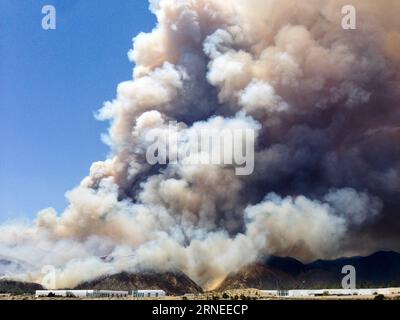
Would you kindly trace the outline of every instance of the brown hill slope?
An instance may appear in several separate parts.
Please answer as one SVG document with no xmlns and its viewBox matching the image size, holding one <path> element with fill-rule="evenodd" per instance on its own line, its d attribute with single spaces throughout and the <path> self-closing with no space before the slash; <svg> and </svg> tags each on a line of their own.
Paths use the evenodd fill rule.
<svg viewBox="0 0 400 320">
<path fill-rule="evenodd" d="M 259 289 L 272 288 L 289 288 L 297 285 L 297 282 L 295 278 L 286 272 L 258 263 L 259 264 L 253 264 L 241 269 L 238 273 L 234 273 L 227 276 L 223 282 L 218 286 L 217 291 L 222 291 L 234 289 L 238 289 L 255 288 Z"/>
<path fill-rule="evenodd" d="M 0 280 L 0 294 L 34 294 L 36 290 L 40 290 L 45 289 L 39 284 L 33 283 L 23 282 L 8 280 Z"/>
<path fill-rule="evenodd" d="M 129 290 L 152 289 L 160 289 L 165 291 L 170 295 L 181 295 L 187 293 L 202 293 L 202 288 L 182 272 L 166 272 L 160 273 L 156 272 L 146 271 L 147 272 L 132 273 L 124 272 L 116 274 L 103 276 L 96 279 L 79 284 L 79 285 L 73 289 L 85 289 L 108 290 Z"/>
<path fill-rule="evenodd" d="M 334 260 L 318 260 L 312 263 L 304 264 L 292 258 L 271 257 L 263 263 L 255 264 L 242 268 L 239 272 L 228 275 L 216 290 L 220 291 L 234 289 L 252 288 L 269 290 L 282 289 L 292 289 L 341 288 L 341 281 L 344 276 L 341 272 L 343 266 L 348 265 L 353 265 L 356 270 L 356 285 L 358 288 L 375 287 L 394 287 L 400 286 L 400 254 L 395 252 L 389 252 L 381 251 L 366 257 L 358 257 L 342 258 Z"/>
</svg>

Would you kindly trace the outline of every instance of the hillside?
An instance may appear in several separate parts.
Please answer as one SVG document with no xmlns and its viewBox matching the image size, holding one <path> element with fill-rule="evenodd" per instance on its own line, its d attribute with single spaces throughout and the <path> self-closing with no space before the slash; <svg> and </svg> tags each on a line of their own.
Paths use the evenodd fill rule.
<svg viewBox="0 0 400 320">
<path fill-rule="evenodd" d="M 9 280 L 0 280 L 0 294 L 34 294 L 36 290 L 42 290 L 43 288 L 41 285 L 34 283 L 21 282 Z"/>
<path fill-rule="evenodd" d="M 341 272 L 343 265 L 353 265 L 356 270 L 356 283 L 358 288 L 371 287 L 387 287 L 400 286 L 400 254 L 392 251 L 381 251 L 366 257 L 355 257 L 343 258 L 332 260 L 318 260 L 308 264 L 304 264 L 297 260 L 292 258 L 284 258 L 272 256 L 263 263 L 254 264 L 243 268 L 237 273 L 228 275 L 225 280 L 216 289 L 220 291 L 232 289 L 252 288 L 263 289 L 330 288 L 340 288 L 343 275 Z"/>
<path fill-rule="evenodd" d="M 187 293 L 201 293 L 203 289 L 199 286 L 186 275 L 182 272 L 164 272 L 162 273 L 146 271 L 147 272 L 133 273 L 124 272 L 116 274 L 103 276 L 99 278 L 79 284 L 75 289 L 86 289 L 109 290 L 123 290 L 158 289 L 164 290 L 170 295 L 181 295 Z"/>
</svg>

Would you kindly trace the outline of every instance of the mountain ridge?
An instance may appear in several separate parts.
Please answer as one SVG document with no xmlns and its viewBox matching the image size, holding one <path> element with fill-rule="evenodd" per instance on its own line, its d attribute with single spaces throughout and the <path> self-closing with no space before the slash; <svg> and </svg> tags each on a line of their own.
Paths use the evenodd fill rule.
<svg viewBox="0 0 400 320">
<path fill-rule="evenodd" d="M 184 273 L 180 271 L 157 272 L 155 271 L 143 271 L 134 273 L 124 272 L 108 275 L 104 275 L 94 279 L 80 283 L 73 289 L 82 290 L 88 289 L 103 290 L 127 290 L 156 289 L 163 290 L 170 295 L 182 295 L 186 293 L 202 293 L 203 289 Z"/>
<path fill-rule="evenodd" d="M 343 265 L 353 265 L 356 270 L 356 288 L 377 287 L 400 287 L 400 253 L 393 251 L 378 251 L 367 256 L 341 257 L 333 260 L 323 259 L 318 259 L 309 263 L 304 263 L 292 257 L 285 257 L 271 256 L 259 262 L 248 265 L 237 272 L 229 274 L 214 291 L 251 288 L 260 289 L 307 289 L 340 288 L 342 279 L 345 275 L 341 273 Z M 169 295 L 182 295 L 186 293 L 200 293 L 204 290 L 182 271 L 162 272 L 151 270 L 137 272 L 122 272 L 103 276 L 80 283 L 73 289 L 124 290 L 155 289 L 165 290 Z M 0 280 L 0 293 L 34 293 L 35 290 L 42 289 L 41 285 L 8 280 Z M 3 259 L 4 267 L 15 262 L 11 260 Z"/>
<path fill-rule="evenodd" d="M 340 288 L 342 279 L 346 275 L 341 273 L 343 266 L 348 265 L 354 266 L 356 270 L 356 286 L 360 288 L 365 287 L 383 287 L 400 286 L 400 253 L 393 251 L 379 251 L 367 256 L 343 257 L 331 260 L 323 259 L 318 259 L 312 262 L 305 264 L 291 257 L 284 257 L 270 256 L 262 262 L 255 263 L 245 267 L 235 273 L 229 274 L 216 289 L 218 291 L 233 289 L 254 288 L 259 289 L 306 289 L 329 288 Z"/>
</svg>

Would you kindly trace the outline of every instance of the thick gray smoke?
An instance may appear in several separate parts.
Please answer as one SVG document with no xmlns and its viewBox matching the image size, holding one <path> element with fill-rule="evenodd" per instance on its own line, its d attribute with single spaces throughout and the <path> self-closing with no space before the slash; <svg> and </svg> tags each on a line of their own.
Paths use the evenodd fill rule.
<svg viewBox="0 0 400 320">
<path fill-rule="evenodd" d="M 357 1 L 325 0 L 152 0 L 149 7 L 159 20 L 153 32 L 136 35 L 129 57 L 134 64 L 133 79 L 119 84 L 115 100 L 106 103 L 98 114 L 98 119 L 111 121 L 110 130 L 104 139 L 111 149 L 111 156 L 104 161 L 94 163 L 79 186 L 67 193 L 69 205 L 62 214 L 49 208 L 39 213 L 34 225 L 4 225 L 0 227 L 0 255 L 25 260 L 31 267 L 23 273 L 14 273 L 12 277 L 41 282 L 43 265 L 57 266 L 57 287 L 68 287 L 102 274 L 145 269 L 180 269 L 205 287 L 211 287 L 229 273 L 270 254 L 289 255 L 305 260 L 334 257 L 345 254 L 364 253 L 383 248 L 400 249 L 398 213 L 400 209 L 400 108 L 400 7 L 397 0 L 363 0 Z M 220 165 L 191 166 L 185 163 L 150 166 L 146 161 L 146 133 L 155 129 L 161 137 L 172 119 L 189 135 L 199 129 L 220 130 L 226 127 L 256 130 L 255 172 L 249 176 L 237 176 L 233 168 Z M 357 30 L 343 30 L 341 7 L 349 2 L 357 8 Z"/>
</svg>

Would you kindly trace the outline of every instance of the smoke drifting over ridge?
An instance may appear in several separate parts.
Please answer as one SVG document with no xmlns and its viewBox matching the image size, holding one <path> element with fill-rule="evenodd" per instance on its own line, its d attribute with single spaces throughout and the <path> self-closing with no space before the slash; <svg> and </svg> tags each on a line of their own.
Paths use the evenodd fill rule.
<svg viewBox="0 0 400 320">
<path fill-rule="evenodd" d="M 351 1 L 357 9 L 357 30 L 343 30 L 341 26 L 341 8 L 350 1 L 241 0 L 151 0 L 150 7 L 159 23 L 152 32 L 136 36 L 129 57 L 134 63 L 133 80 L 119 83 L 115 100 L 106 103 L 98 115 L 98 119 L 111 121 L 110 129 L 104 139 L 111 149 L 110 158 L 94 163 L 80 185 L 67 193 L 69 205 L 62 214 L 49 209 L 39 212 L 35 224 L 28 226 L 0 225 L 0 255 L 26 260 L 31 267 L 25 272 L 12 277 L 39 282 L 43 276 L 40 271 L 43 265 L 54 265 L 58 268 L 57 287 L 68 287 L 105 273 L 145 269 L 181 269 L 201 285 L 209 287 L 227 274 L 268 254 L 289 255 L 305 260 L 333 257 L 349 253 L 364 253 L 383 248 L 399 249 L 400 131 L 399 97 L 400 93 L 400 7 L 396 1 Z M 255 172 L 249 176 L 236 176 L 234 168 L 214 165 L 190 166 L 184 163 L 162 166 L 149 166 L 145 159 L 146 141 L 144 135 L 154 129 L 161 137 L 168 129 L 168 120 L 176 120 L 188 134 L 200 129 L 248 128 L 257 130 Z"/>
</svg>

